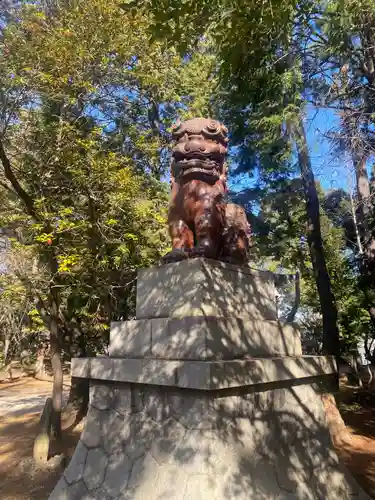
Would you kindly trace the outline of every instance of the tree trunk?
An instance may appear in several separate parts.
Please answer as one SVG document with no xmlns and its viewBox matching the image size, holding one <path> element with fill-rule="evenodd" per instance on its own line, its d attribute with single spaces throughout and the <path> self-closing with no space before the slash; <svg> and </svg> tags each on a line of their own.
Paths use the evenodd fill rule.
<svg viewBox="0 0 375 500">
<path fill-rule="evenodd" d="M 363 388 L 363 384 L 359 368 L 358 357 L 358 355 L 353 355 L 353 368 L 355 375 L 357 379 L 357 383 L 359 388 Z"/>
<path fill-rule="evenodd" d="M 89 380 L 80 378 L 72 377 L 70 391 L 68 401 L 62 416 L 64 429 L 77 425 L 87 413 L 89 398 Z M 74 319 L 68 320 L 65 316 L 65 328 L 67 331 L 67 336 L 70 340 L 66 350 L 70 352 L 70 357 L 83 357 L 87 356 L 86 345 L 86 341 L 84 333 L 81 329 L 79 323 Z"/>
<path fill-rule="evenodd" d="M 371 289 L 375 287 L 375 240 L 373 236 L 371 228 L 372 218 L 372 206 L 370 185 L 366 165 L 366 158 L 352 152 L 352 157 L 356 175 L 356 184 L 359 207 L 357 220 L 358 222 L 360 237 L 362 244 L 360 250 L 360 278 L 359 283 L 365 297 L 365 306 L 370 315 L 372 323 L 375 327 L 375 310 L 372 297 Z"/>
<path fill-rule="evenodd" d="M 35 375 L 34 373 L 35 378 L 39 379 L 40 380 L 44 380 L 45 375 L 44 364 L 45 355 L 45 351 L 46 349 L 44 344 L 42 347 L 38 349 L 37 355 L 37 359 L 35 367 Z"/>
<path fill-rule="evenodd" d="M 84 418 L 87 413 L 89 400 L 89 380 L 80 378 L 72 377 L 71 382 L 71 386 L 67 404 L 64 409 L 62 417 L 64 430 L 75 426 Z"/>
<path fill-rule="evenodd" d="M 358 252 L 361 258 L 362 258 L 363 254 L 362 240 L 361 239 L 356 212 L 356 208 L 355 207 L 352 193 L 352 189 L 349 190 L 350 197 L 351 209 L 354 226 L 357 244 L 358 248 Z"/>
<path fill-rule="evenodd" d="M 339 332 L 337 324 L 337 309 L 326 264 L 323 246 L 320 223 L 319 202 L 314 176 L 309 155 L 306 137 L 303 122 L 299 116 L 298 122 L 293 126 L 293 133 L 296 145 L 306 204 L 307 218 L 307 236 L 310 254 L 319 297 L 322 314 L 323 324 L 323 353 L 333 355 L 339 358 L 340 354 L 340 349 Z"/>
<path fill-rule="evenodd" d="M 339 445 L 344 441 L 349 438 L 349 434 L 345 424 L 342 418 L 336 403 L 334 396 L 331 394 L 322 394 L 322 401 L 326 417 L 327 424 L 332 440 L 335 445 Z"/>
<path fill-rule="evenodd" d="M 287 317 L 285 321 L 289 323 L 293 322 L 297 313 L 299 307 L 301 295 L 300 282 L 300 274 L 298 270 L 295 275 L 295 293 L 293 306 L 287 316 Z"/>
<path fill-rule="evenodd" d="M 61 441 L 61 418 L 62 404 L 63 382 L 63 375 L 59 334 L 58 313 L 59 309 L 57 293 L 53 290 L 53 297 L 51 305 L 50 337 L 51 355 L 51 361 L 53 373 L 52 408 L 53 406 L 52 422 L 52 426 L 55 436 L 58 441 Z"/>
<path fill-rule="evenodd" d="M 359 215 L 358 219 L 362 241 L 363 242 L 364 256 L 367 263 L 366 267 L 370 270 L 375 268 L 375 240 L 373 237 L 371 229 L 371 221 L 372 209 L 370 185 L 366 165 L 366 158 L 353 154 L 353 164 L 355 169 L 357 193 L 359 204 Z"/>
<path fill-rule="evenodd" d="M 46 462 L 48 459 L 50 447 L 51 433 L 51 424 L 53 411 L 52 400 L 50 397 L 46 401 L 43 411 L 40 418 L 37 434 L 34 441 L 33 452 L 33 457 L 35 461 L 40 462 Z"/>
<path fill-rule="evenodd" d="M 8 334 L 6 332 L 5 335 L 5 339 L 3 353 L 4 364 L 6 365 L 8 362 L 8 356 L 10 344 L 10 339 Z"/>
</svg>

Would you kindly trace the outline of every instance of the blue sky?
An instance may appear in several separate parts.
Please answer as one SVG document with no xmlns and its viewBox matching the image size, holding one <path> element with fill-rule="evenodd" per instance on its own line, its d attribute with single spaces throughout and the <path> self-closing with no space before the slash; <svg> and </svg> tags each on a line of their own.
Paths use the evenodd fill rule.
<svg viewBox="0 0 375 500">
<path fill-rule="evenodd" d="M 333 109 L 318 109 L 308 105 L 305 121 L 305 128 L 310 152 L 310 156 L 316 180 L 320 183 L 325 190 L 342 188 L 348 190 L 349 185 L 354 186 L 353 181 L 349 181 L 349 174 L 347 166 L 347 158 L 334 152 L 332 145 L 326 136 L 333 129 L 339 127 L 339 120 Z M 229 175 L 229 188 L 235 192 L 254 186 L 256 182 L 256 178 L 250 179 L 247 173 L 234 178 Z"/>
<path fill-rule="evenodd" d="M 305 122 L 306 132 L 310 151 L 310 155 L 313 168 L 316 179 L 319 180 L 324 189 L 333 189 L 342 188 L 347 189 L 350 184 L 348 176 L 348 169 L 346 165 L 347 160 L 344 155 L 338 155 L 334 153 L 332 146 L 329 141 L 324 135 L 334 128 L 339 127 L 339 121 L 333 109 L 317 109 L 309 106 Z"/>
</svg>

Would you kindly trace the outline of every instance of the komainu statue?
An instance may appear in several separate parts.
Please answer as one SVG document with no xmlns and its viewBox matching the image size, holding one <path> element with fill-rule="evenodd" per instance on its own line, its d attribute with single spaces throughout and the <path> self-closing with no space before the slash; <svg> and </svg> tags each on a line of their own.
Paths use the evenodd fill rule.
<svg viewBox="0 0 375 500">
<path fill-rule="evenodd" d="M 200 256 L 240 264 L 246 263 L 248 259 L 250 228 L 244 210 L 237 205 L 226 203 L 227 185 L 227 167 L 225 162 L 228 142 L 226 127 L 217 121 L 209 119 L 197 118 L 175 125 L 172 132 L 172 136 L 175 143 L 172 151 L 171 172 L 171 197 L 168 217 L 169 231 L 172 241 L 172 251 L 163 258 L 164 263 Z"/>
</svg>

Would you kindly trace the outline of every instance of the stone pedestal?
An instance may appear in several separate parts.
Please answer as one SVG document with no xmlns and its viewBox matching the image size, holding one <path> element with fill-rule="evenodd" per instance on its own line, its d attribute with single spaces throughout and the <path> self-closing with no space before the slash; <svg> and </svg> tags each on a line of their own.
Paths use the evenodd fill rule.
<svg viewBox="0 0 375 500">
<path fill-rule="evenodd" d="M 112 324 L 108 357 L 72 360 L 73 376 L 90 378 L 90 405 L 84 431 L 71 462 L 51 495 L 49 500 L 108 499 L 183 500 L 188 499 L 321 500 L 368 499 L 340 463 L 333 449 L 325 419 L 321 395 L 336 378 L 336 366 L 332 357 L 302 356 L 298 331 L 292 325 L 283 325 L 276 320 L 276 302 L 271 274 L 200 259 L 140 271 L 138 280 L 137 295 L 137 320 Z"/>
</svg>

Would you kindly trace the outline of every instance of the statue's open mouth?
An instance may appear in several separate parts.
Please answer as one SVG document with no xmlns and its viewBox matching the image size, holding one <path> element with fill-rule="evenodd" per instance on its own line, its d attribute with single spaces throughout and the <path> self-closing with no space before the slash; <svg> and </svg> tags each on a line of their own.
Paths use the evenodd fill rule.
<svg viewBox="0 0 375 500">
<path fill-rule="evenodd" d="M 184 158 L 183 160 L 179 161 L 173 163 L 173 171 L 175 178 L 184 178 L 188 176 L 191 178 L 196 173 L 198 177 L 202 176 L 216 180 L 218 180 L 220 176 L 221 166 L 216 161 L 208 159 L 194 158 Z"/>
</svg>

